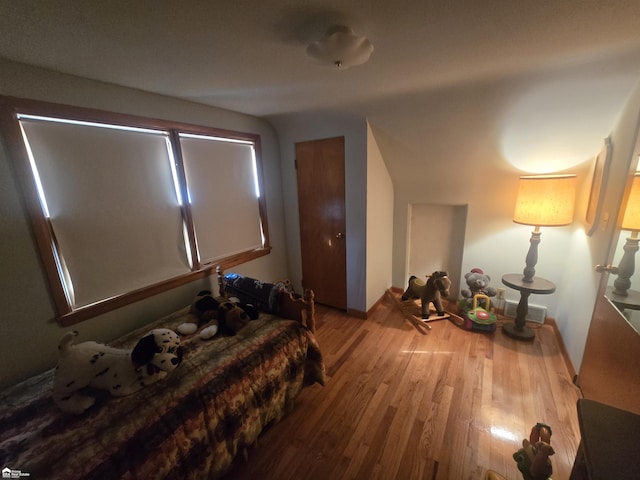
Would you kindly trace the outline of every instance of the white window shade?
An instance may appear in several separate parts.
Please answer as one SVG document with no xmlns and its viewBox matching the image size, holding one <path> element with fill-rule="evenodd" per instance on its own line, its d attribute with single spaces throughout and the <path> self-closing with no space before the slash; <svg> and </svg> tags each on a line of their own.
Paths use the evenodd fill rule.
<svg viewBox="0 0 640 480">
<path fill-rule="evenodd" d="M 167 135 L 161 132 L 105 128 L 95 125 L 54 122 L 23 117 L 21 123 L 32 154 L 32 161 L 39 174 L 59 255 L 72 282 L 67 287 L 70 305 L 76 308 L 141 288 L 189 272 L 189 266 L 185 252 L 181 212 L 176 197 L 171 169 Z"/>
<path fill-rule="evenodd" d="M 190 203 L 200 262 L 204 264 L 212 262 L 222 257 L 263 247 L 263 243 L 258 194 L 256 183 L 256 168 L 254 146 L 249 142 L 238 142 L 210 137 L 180 134 L 180 143 Z"/>
</svg>

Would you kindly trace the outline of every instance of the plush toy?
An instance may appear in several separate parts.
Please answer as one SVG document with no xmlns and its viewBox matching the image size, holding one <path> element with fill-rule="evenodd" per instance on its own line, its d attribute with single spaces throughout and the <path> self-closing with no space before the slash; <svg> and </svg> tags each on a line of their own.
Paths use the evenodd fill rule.
<svg viewBox="0 0 640 480">
<path fill-rule="evenodd" d="M 441 316 L 445 314 L 442 304 L 441 297 L 448 297 L 451 282 L 446 271 L 435 271 L 432 275 L 428 277 L 426 283 L 422 281 L 415 276 L 411 276 L 408 283 L 408 287 L 401 297 L 403 301 L 410 299 L 421 299 L 421 314 L 423 319 L 429 319 L 429 304 L 433 303 L 438 315 Z"/>
<path fill-rule="evenodd" d="M 251 305 L 240 303 L 235 297 L 228 300 L 221 302 L 218 309 L 218 321 L 221 331 L 228 334 L 233 335 L 247 325 L 250 321 L 258 318 L 259 312 Z"/>
<path fill-rule="evenodd" d="M 552 466 L 549 457 L 555 453 L 550 444 L 551 434 L 551 428 L 547 425 L 542 423 L 538 423 L 532 428 L 529 440 L 525 439 L 522 442 L 523 447 L 512 455 L 525 480 L 546 480 L 550 478 L 552 474 Z"/>
<path fill-rule="evenodd" d="M 199 335 L 202 340 L 207 340 L 215 336 L 218 331 L 217 315 L 220 302 L 212 296 L 212 292 L 208 290 L 203 290 L 198 293 L 195 298 L 190 307 L 188 320 L 177 327 L 177 331 L 183 335 L 190 335 L 196 332 L 201 325 L 206 325 L 201 331 Z"/>
<path fill-rule="evenodd" d="M 106 390 L 114 396 L 125 396 L 135 392 L 162 379 L 180 364 L 182 357 L 179 336 L 170 329 L 153 329 L 140 339 L 132 350 L 114 348 L 91 341 L 74 345 L 73 341 L 79 332 L 68 332 L 62 338 L 58 346 L 59 360 L 56 368 L 53 389 L 53 399 L 60 409 L 66 413 L 81 414 L 95 403 L 95 398 L 78 392 L 85 387 L 92 387 Z"/>
<path fill-rule="evenodd" d="M 542 423 L 537 423 L 531 430 L 529 439 L 524 439 L 522 442 L 523 447 L 512 455 L 517 464 L 518 469 L 521 473 L 524 480 L 551 480 L 552 470 L 552 466 L 549 457 L 555 453 L 550 444 L 551 436 L 551 427 Z M 506 480 L 506 477 L 492 470 L 488 470 L 484 476 L 484 480 Z"/>
<path fill-rule="evenodd" d="M 462 289 L 461 294 L 466 300 L 467 307 L 471 305 L 473 301 L 473 297 L 477 294 L 482 294 L 491 297 L 495 296 L 497 292 L 495 288 L 488 285 L 491 280 L 491 277 L 483 272 L 483 270 L 479 268 L 473 268 L 469 273 L 465 274 L 465 278 L 468 288 L 469 289 Z"/>
<path fill-rule="evenodd" d="M 252 320 L 258 318 L 259 314 L 256 308 L 251 305 L 242 303 L 234 299 L 217 299 L 212 296 L 212 291 L 204 290 L 198 293 L 193 302 L 189 311 L 190 316 L 188 321 L 178 326 L 177 331 L 184 335 L 194 334 L 201 325 L 207 325 L 199 332 L 200 339 L 207 340 L 214 337 L 219 331 L 227 334 L 234 335 Z"/>
</svg>

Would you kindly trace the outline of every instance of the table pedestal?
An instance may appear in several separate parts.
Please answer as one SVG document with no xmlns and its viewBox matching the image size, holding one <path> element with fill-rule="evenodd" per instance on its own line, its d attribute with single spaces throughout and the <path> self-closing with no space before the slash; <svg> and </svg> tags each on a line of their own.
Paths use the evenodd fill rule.
<svg viewBox="0 0 640 480">
<path fill-rule="evenodd" d="M 627 309 L 636 310 L 640 310 L 640 292 L 633 290 L 628 290 L 626 296 L 622 296 L 614 293 L 614 287 L 609 285 L 606 289 L 605 296 L 621 311 Z"/>
<path fill-rule="evenodd" d="M 503 332 L 507 335 L 518 340 L 531 341 L 535 338 L 535 334 L 533 330 L 526 326 L 526 318 L 528 310 L 528 298 L 532 293 L 539 294 L 550 294 L 555 292 L 556 287 L 554 283 L 539 277 L 533 277 L 532 281 L 527 282 L 523 281 L 523 275 L 519 273 L 517 274 L 505 274 L 502 278 L 502 283 L 511 288 L 520 291 L 521 296 L 517 307 L 516 318 L 514 324 L 504 324 L 502 328 Z"/>
</svg>

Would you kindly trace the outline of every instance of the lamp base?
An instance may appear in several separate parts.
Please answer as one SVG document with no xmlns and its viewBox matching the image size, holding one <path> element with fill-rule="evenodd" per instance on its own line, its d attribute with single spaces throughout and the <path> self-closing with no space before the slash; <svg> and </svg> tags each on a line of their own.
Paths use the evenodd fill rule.
<svg viewBox="0 0 640 480">
<path fill-rule="evenodd" d="M 635 255 L 639 248 L 640 237 L 639 239 L 636 232 L 632 236 L 627 238 L 626 242 L 623 248 L 624 252 L 618 268 L 618 276 L 614 282 L 614 287 L 613 294 L 622 297 L 627 296 L 631 283 L 630 279 L 633 275 L 635 270 Z"/>
<path fill-rule="evenodd" d="M 541 240 L 541 233 L 538 226 L 536 226 L 534 231 L 531 234 L 530 243 L 530 247 L 527 254 L 526 259 L 526 265 L 523 271 L 523 275 L 522 282 L 532 283 L 535 275 L 535 266 L 537 262 L 538 258 L 538 246 Z"/>
</svg>

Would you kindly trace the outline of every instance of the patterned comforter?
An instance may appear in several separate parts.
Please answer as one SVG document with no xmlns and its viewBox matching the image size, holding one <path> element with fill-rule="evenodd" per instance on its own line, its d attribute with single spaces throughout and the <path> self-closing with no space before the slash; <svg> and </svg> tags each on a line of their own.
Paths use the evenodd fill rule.
<svg viewBox="0 0 640 480">
<path fill-rule="evenodd" d="M 238 452 L 254 443 L 261 431 L 269 424 L 277 421 L 293 408 L 295 398 L 304 386 L 314 383 L 324 384 L 325 376 L 323 359 L 313 334 L 296 322 L 261 313 L 260 318 L 252 322 L 235 336 L 203 341 L 196 335 L 181 338 L 184 360 L 167 378 L 128 397 L 115 398 L 98 391 L 100 397 L 94 406 L 80 416 L 62 414 L 54 404 L 50 393 L 53 377 L 53 369 L 12 387 L 0 395 L 0 467 L 28 473 L 33 479 L 175 479 L 218 478 L 228 470 Z M 112 345 L 132 347 L 147 330 L 161 326 L 175 329 L 187 314 L 185 309 L 129 335 Z"/>
</svg>

